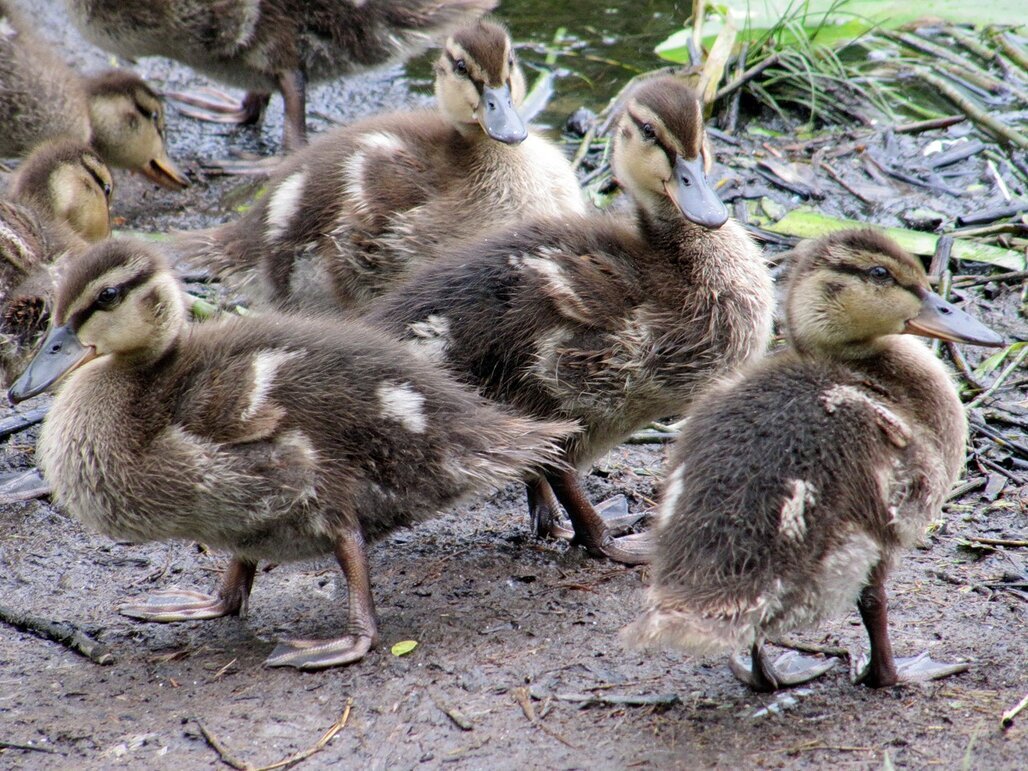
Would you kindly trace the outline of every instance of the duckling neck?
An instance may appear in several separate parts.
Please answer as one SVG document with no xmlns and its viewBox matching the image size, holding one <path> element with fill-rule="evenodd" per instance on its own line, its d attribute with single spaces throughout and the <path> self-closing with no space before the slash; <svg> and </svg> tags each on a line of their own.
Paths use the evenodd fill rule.
<svg viewBox="0 0 1028 771">
<path fill-rule="evenodd" d="M 695 224 L 687 219 L 665 196 L 653 200 L 637 199 L 636 210 L 636 217 L 639 229 L 648 244 L 657 250 L 666 254 L 702 254 L 704 250 L 695 248 L 712 234 L 720 232 Z"/>
</svg>

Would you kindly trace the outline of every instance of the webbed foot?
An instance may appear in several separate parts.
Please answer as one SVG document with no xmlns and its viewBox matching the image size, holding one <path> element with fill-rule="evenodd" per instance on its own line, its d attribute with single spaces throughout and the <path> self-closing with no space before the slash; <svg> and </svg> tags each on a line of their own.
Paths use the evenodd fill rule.
<svg viewBox="0 0 1028 771">
<path fill-rule="evenodd" d="M 306 670 L 313 670 L 352 663 L 361 660 L 376 643 L 375 635 L 362 633 L 328 640 L 293 640 L 280 642 L 265 662 L 268 667 L 289 666 Z"/>
<path fill-rule="evenodd" d="M 838 661 L 834 658 L 824 659 L 803 655 L 795 651 L 789 651 L 781 655 L 773 662 L 769 661 L 762 646 L 755 645 L 747 661 L 745 656 L 733 656 L 729 658 L 729 666 L 734 676 L 741 682 L 758 692 L 769 692 L 807 682 L 820 676 L 834 667 Z"/>
<path fill-rule="evenodd" d="M 209 619 L 238 614 L 242 608 L 233 606 L 222 597 L 188 590 L 168 590 L 154 593 L 140 603 L 127 603 L 119 606 L 118 611 L 123 615 L 142 620 L 167 623 L 180 621 Z"/>
<path fill-rule="evenodd" d="M 894 659 L 891 673 L 888 668 L 876 668 L 866 656 L 862 656 L 857 667 L 859 674 L 853 682 L 876 688 L 892 686 L 903 683 L 925 682 L 946 677 L 966 671 L 971 667 L 969 663 L 946 664 L 932 660 L 928 652 L 924 651 L 918 656 Z"/>
<path fill-rule="evenodd" d="M 199 90 L 206 97 L 191 93 L 173 92 L 167 94 L 168 98 L 191 107 L 180 107 L 179 111 L 186 116 L 209 122 L 243 125 L 252 125 L 259 122 L 270 99 L 270 94 L 248 92 L 240 103 L 230 95 L 217 89 L 207 87 Z"/>
</svg>

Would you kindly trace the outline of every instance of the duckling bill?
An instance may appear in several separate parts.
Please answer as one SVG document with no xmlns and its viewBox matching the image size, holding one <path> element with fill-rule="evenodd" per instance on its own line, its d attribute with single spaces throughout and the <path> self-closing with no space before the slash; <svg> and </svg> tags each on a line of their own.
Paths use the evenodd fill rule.
<svg viewBox="0 0 1028 771">
<path fill-rule="evenodd" d="M 463 497 L 556 461 L 557 443 L 574 430 L 570 423 L 545 423 L 510 416 L 411 353 L 408 347 L 356 322 L 336 322 L 272 314 L 188 326 L 181 288 L 160 256 L 146 245 L 111 239 L 88 250 L 67 266 L 59 282 L 50 331 L 39 353 L 8 393 L 13 401 L 25 399 L 61 380 L 60 390 L 42 428 L 36 456 L 58 504 L 85 524 L 122 541 L 193 539 L 233 554 L 216 594 L 175 590 L 122 606 L 122 613 L 142 620 L 168 622 L 236 615 L 245 610 L 259 560 L 287 561 L 333 553 L 347 579 L 348 613 L 346 633 L 334 639 L 282 641 L 266 663 L 314 670 L 360 660 L 379 639 L 364 542 L 423 519 Z"/>
<path fill-rule="evenodd" d="M 922 264 L 887 238 L 870 230 L 849 230 L 800 245 L 794 252 L 786 305 L 788 349 L 748 368 L 740 378 L 714 386 L 696 400 L 672 456 L 655 533 L 654 574 L 645 612 L 625 633 L 634 645 L 666 644 L 698 655 L 749 648 L 747 660 L 730 659 L 733 674 L 756 690 L 768 691 L 814 678 L 834 664 L 788 653 L 773 662 L 765 655 L 763 640 L 809 625 L 856 602 L 870 641 L 870 659 L 856 679 L 873 688 L 942 677 L 965 670 L 968 665 L 935 663 L 926 655 L 908 659 L 894 659 L 888 632 L 886 577 L 901 552 L 916 543 L 940 509 L 963 464 L 967 427 L 964 410 L 946 367 L 912 334 L 986 346 L 1002 346 L 1002 337 L 931 291 Z"/>
</svg>

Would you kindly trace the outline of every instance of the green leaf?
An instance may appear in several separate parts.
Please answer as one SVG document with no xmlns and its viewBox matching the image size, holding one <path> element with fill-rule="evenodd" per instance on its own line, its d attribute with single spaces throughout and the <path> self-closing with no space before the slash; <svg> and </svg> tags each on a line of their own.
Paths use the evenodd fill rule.
<svg viewBox="0 0 1028 771">
<path fill-rule="evenodd" d="M 979 378 L 987 375 L 998 369 L 1009 356 L 1013 353 L 1019 352 L 1028 342 L 1019 342 L 1013 344 L 982 361 L 974 371 L 975 376 Z"/>
<path fill-rule="evenodd" d="M 807 207 L 800 207 L 790 212 L 776 223 L 767 225 L 766 229 L 776 233 L 804 238 L 814 238 L 844 229 L 868 227 L 868 223 L 826 216 Z M 963 239 L 955 239 L 953 246 L 952 256 L 956 259 L 989 264 L 1013 271 L 1026 270 L 1026 257 L 1019 252 Z M 903 248 L 912 253 L 922 255 L 934 255 L 939 235 L 891 227 L 874 227 L 879 231 L 892 238 Z"/>
<path fill-rule="evenodd" d="M 413 651 L 418 646 L 418 642 L 413 640 L 405 640 L 395 643 L 390 649 L 392 654 L 397 657 L 406 655 Z"/>
</svg>

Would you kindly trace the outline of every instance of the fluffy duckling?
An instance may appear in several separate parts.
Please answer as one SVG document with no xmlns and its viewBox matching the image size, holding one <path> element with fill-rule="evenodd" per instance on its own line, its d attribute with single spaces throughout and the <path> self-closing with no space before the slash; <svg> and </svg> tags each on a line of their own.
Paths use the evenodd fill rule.
<svg viewBox="0 0 1028 771">
<path fill-rule="evenodd" d="M 45 333 L 49 316 L 49 300 L 52 286 L 48 265 L 72 246 L 65 238 L 71 233 L 65 228 L 54 227 L 31 208 L 11 201 L 0 200 L 0 382 L 6 388 L 24 368 Z"/>
<path fill-rule="evenodd" d="M 629 94 L 613 135 L 613 167 L 620 183 L 635 201 L 635 219 L 567 216 L 517 227 L 425 268 L 375 303 L 365 318 L 423 346 L 427 352 L 488 396 L 535 417 L 576 419 L 584 430 L 566 443 L 565 461 L 579 469 L 648 422 L 683 411 L 699 387 L 763 353 L 771 330 L 772 286 L 763 256 L 742 228 L 732 220 L 705 179 L 705 164 L 710 158 L 698 94 L 672 77 L 644 81 Z M 553 471 L 529 482 L 529 506 L 538 531 L 550 531 L 557 499 L 569 514 L 577 540 L 595 554 L 630 563 L 645 561 L 644 539 L 615 541 L 580 489 L 574 471 Z"/>
<path fill-rule="evenodd" d="M 858 679 L 873 688 L 940 677 L 965 669 L 966 665 L 940 665 L 926 657 L 894 660 L 887 630 L 886 576 L 897 555 L 917 541 L 942 504 L 963 465 L 967 427 L 963 408 L 945 366 L 911 334 L 982 345 L 1002 345 L 1001 337 L 930 291 L 923 265 L 884 236 L 869 230 L 849 230 L 801 245 L 795 252 L 785 308 L 790 347 L 750 368 L 743 377 L 717 385 L 696 402 L 673 453 L 655 535 L 656 555 L 647 611 L 626 633 L 637 644 L 663 643 L 701 654 L 751 647 L 750 663 L 731 659 L 736 676 L 757 690 L 767 691 L 813 678 L 831 666 L 788 654 L 771 663 L 761 647 L 764 639 L 807 625 L 856 601 L 871 642 L 870 660 Z"/>
<path fill-rule="evenodd" d="M 190 184 L 167 155 L 164 139 L 164 115 L 161 100 L 139 77 L 129 72 L 111 71 L 94 77 L 82 78 L 52 53 L 50 45 L 35 36 L 30 25 L 6 3 L 0 1 L 0 123 L 5 127 L 0 136 L 0 157 L 23 156 L 45 139 L 64 135 L 89 143 L 109 166 L 136 170 L 164 187 L 180 189 Z"/>
<path fill-rule="evenodd" d="M 188 259 L 226 277 L 240 273 L 253 279 L 257 260 L 265 280 L 265 292 L 277 305 L 306 305 L 319 296 L 326 306 L 362 306 L 420 265 L 471 240 L 525 217 L 584 212 L 583 196 L 569 163 L 556 146 L 537 134 L 527 132 L 514 106 L 524 97 L 524 81 L 507 31 L 495 22 L 483 21 L 461 27 L 448 39 L 436 66 L 437 109 L 381 115 L 328 133 L 307 148 L 289 157 L 271 182 L 267 194 L 238 221 L 199 234 L 187 234 L 177 249 Z M 334 298 L 325 294 L 328 286 L 334 288 Z"/>
<path fill-rule="evenodd" d="M 573 426 L 512 417 L 462 386 L 397 342 L 357 322 L 343 323 L 275 315 L 187 324 L 182 290 L 161 257 L 144 243 L 108 239 L 69 264 L 59 282 L 50 331 L 36 358 L 8 393 L 12 401 L 26 399 L 67 375 L 42 428 L 36 455 L 57 503 L 86 524 L 122 541 L 189 539 L 230 551 L 233 557 L 217 595 L 175 590 L 122 608 L 127 615 L 153 621 L 204 619 L 239 613 L 244 609 L 259 560 L 285 561 L 334 553 L 348 582 L 349 612 L 346 634 L 333 640 L 281 642 L 268 660 L 268 665 L 320 668 L 359 660 L 378 640 L 364 543 L 396 528 L 422 520 L 466 495 L 512 478 L 557 456 L 557 443 Z"/>
<path fill-rule="evenodd" d="M 281 92 L 285 106 L 284 149 L 292 150 L 305 143 L 305 96 L 307 83 L 331 80 L 345 74 L 401 60 L 419 53 L 458 25 L 495 8 L 496 0 L 279 0 L 258 3 L 251 0 L 227 0 L 213 4 L 200 0 L 67 0 L 74 20 L 84 35 L 102 47 L 129 58 L 154 55 L 176 59 L 216 79 L 249 91 L 241 107 L 192 98 L 187 101 L 222 113 L 221 121 L 251 123 L 259 121 L 272 90 Z M 218 120 L 217 115 L 199 113 L 201 117 Z"/>
<path fill-rule="evenodd" d="M 109 169 L 97 153 L 87 145 L 77 140 L 66 138 L 60 138 L 42 143 L 19 166 L 8 185 L 8 198 L 34 209 L 47 220 L 68 227 L 74 235 L 89 243 L 107 238 L 111 233 L 110 204 L 113 182 Z"/>
</svg>

